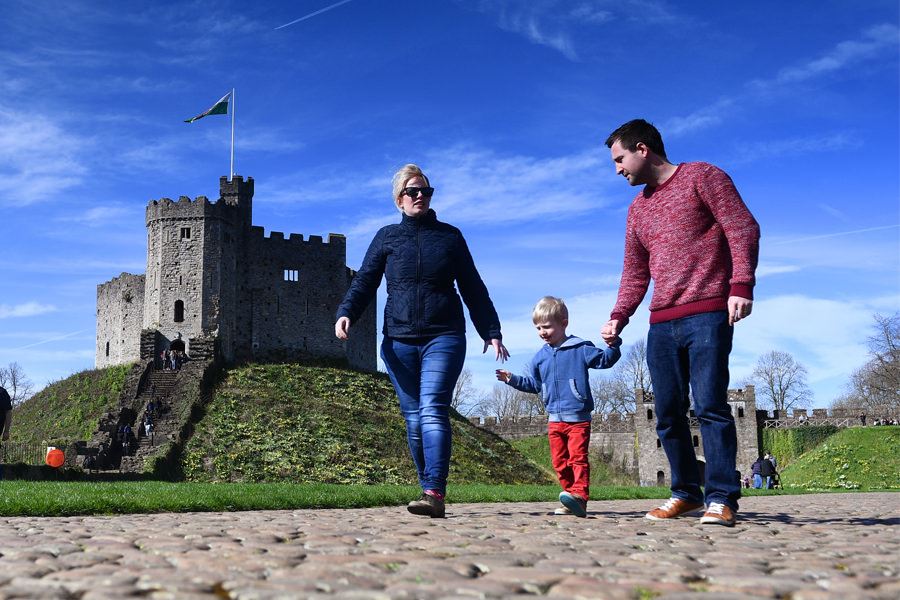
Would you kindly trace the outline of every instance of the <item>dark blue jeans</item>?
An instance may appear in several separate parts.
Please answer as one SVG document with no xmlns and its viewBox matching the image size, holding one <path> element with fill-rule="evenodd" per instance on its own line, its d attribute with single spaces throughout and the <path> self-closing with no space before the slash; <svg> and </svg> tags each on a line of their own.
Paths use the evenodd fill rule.
<svg viewBox="0 0 900 600">
<path fill-rule="evenodd" d="M 449 410 L 455 385 L 463 366 L 466 347 L 465 334 L 449 334 L 421 340 L 404 340 L 385 337 L 381 346 L 381 354 L 399 399 L 401 411 L 406 422 L 408 445 L 417 470 L 419 482 L 423 490 L 434 490 L 445 494 L 451 453 L 451 429 L 449 417 Z"/>
<path fill-rule="evenodd" d="M 736 511 L 741 493 L 739 477 L 736 468 L 737 437 L 734 419 L 727 398 L 729 378 L 728 359 L 732 347 L 733 329 L 728 323 L 727 311 L 719 311 L 694 315 L 650 326 L 647 344 L 647 359 L 652 381 L 657 417 L 657 432 L 671 467 L 671 488 L 673 497 L 693 502 L 724 503 Z M 701 487 L 701 482 L 688 419 L 690 406 L 689 389 L 692 393 L 695 413 L 699 420 L 705 461 L 705 500 Z"/>
</svg>

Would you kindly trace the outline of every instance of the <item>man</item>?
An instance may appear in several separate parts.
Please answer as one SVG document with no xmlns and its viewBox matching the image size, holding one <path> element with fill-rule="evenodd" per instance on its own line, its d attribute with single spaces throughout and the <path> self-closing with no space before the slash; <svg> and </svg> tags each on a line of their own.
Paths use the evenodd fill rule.
<svg viewBox="0 0 900 600">
<path fill-rule="evenodd" d="M 9 433 L 12 417 L 12 400 L 6 389 L 0 385 L 0 441 L 7 441 L 9 438 Z M 3 479 L 3 471 L 2 462 L 0 462 L 0 479 Z"/>
<path fill-rule="evenodd" d="M 647 513 L 647 519 L 666 520 L 706 508 L 700 523 L 733 526 L 741 493 L 736 463 L 737 440 L 734 420 L 727 402 L 729 352 L 732 346 L 733 324 L 751 314 L 760 229 L 726 173 L 708 163 L 673 164 L 668 160 L 659 130 L 641 118 L 622 125 L 606 139 L 617 173 L 625 177 L 631 186 L 645 186 L 631 204 L 627 218 L 624 264 L 617 302 L 600 335 L 609 342 L 618 336 L 643 299 L 652 278 L 654 285 L 646 356 L 653 384 L 658 434 L 670 464 L 672 498 L 663 505 Z M 693 394 L 695 412 L 700 422 L 706 464 L 704 497 L 688 422 L 689 388 Z"/>
</svg>

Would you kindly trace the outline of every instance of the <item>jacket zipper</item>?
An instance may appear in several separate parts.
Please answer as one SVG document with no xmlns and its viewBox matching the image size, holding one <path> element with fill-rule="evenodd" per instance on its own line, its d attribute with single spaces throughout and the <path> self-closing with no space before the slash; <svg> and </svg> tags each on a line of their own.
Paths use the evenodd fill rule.
<svg viewBox="0 0 900 600">
<path fill-rule="evenodd" d="M 416 223 L 416 297 L 414 321 L 416 329 L 417 337 L 421 337 L 421 325 L 419 321 L 420 309 L 421 287 L 420 277 L 421 263 L 420 230 L 419 223 Z"/>
</svg>

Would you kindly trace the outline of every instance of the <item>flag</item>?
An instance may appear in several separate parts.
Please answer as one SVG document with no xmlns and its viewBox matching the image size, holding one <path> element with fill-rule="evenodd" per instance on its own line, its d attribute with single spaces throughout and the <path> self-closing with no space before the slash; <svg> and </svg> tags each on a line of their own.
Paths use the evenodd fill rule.
<svg viewBox="0 0 900 600">
<path fill-rule="evenodd" d="M 187 123 L 191 123 L 199 119 L 209 115 L 228 114 L 228 106 L 231 96 L 231 92 L 229 92 L 218 101 L 210 108 L 204 112 L 190 119 L 183 121 Z"/>
</svg>

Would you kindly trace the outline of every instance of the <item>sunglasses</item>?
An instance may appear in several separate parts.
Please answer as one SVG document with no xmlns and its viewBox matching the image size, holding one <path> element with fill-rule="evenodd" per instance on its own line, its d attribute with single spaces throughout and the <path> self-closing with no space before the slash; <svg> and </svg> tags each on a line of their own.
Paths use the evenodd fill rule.
<svg viewBox="0 0 900 600">
<path fill-rule="evenodd" d="M 420 193 L 424 198 L 431 198 L 434 192 L 434 187 L 407 187 L 402 190 L 402 194 L 414 199 L 418 197 Z"/>
</svg>

